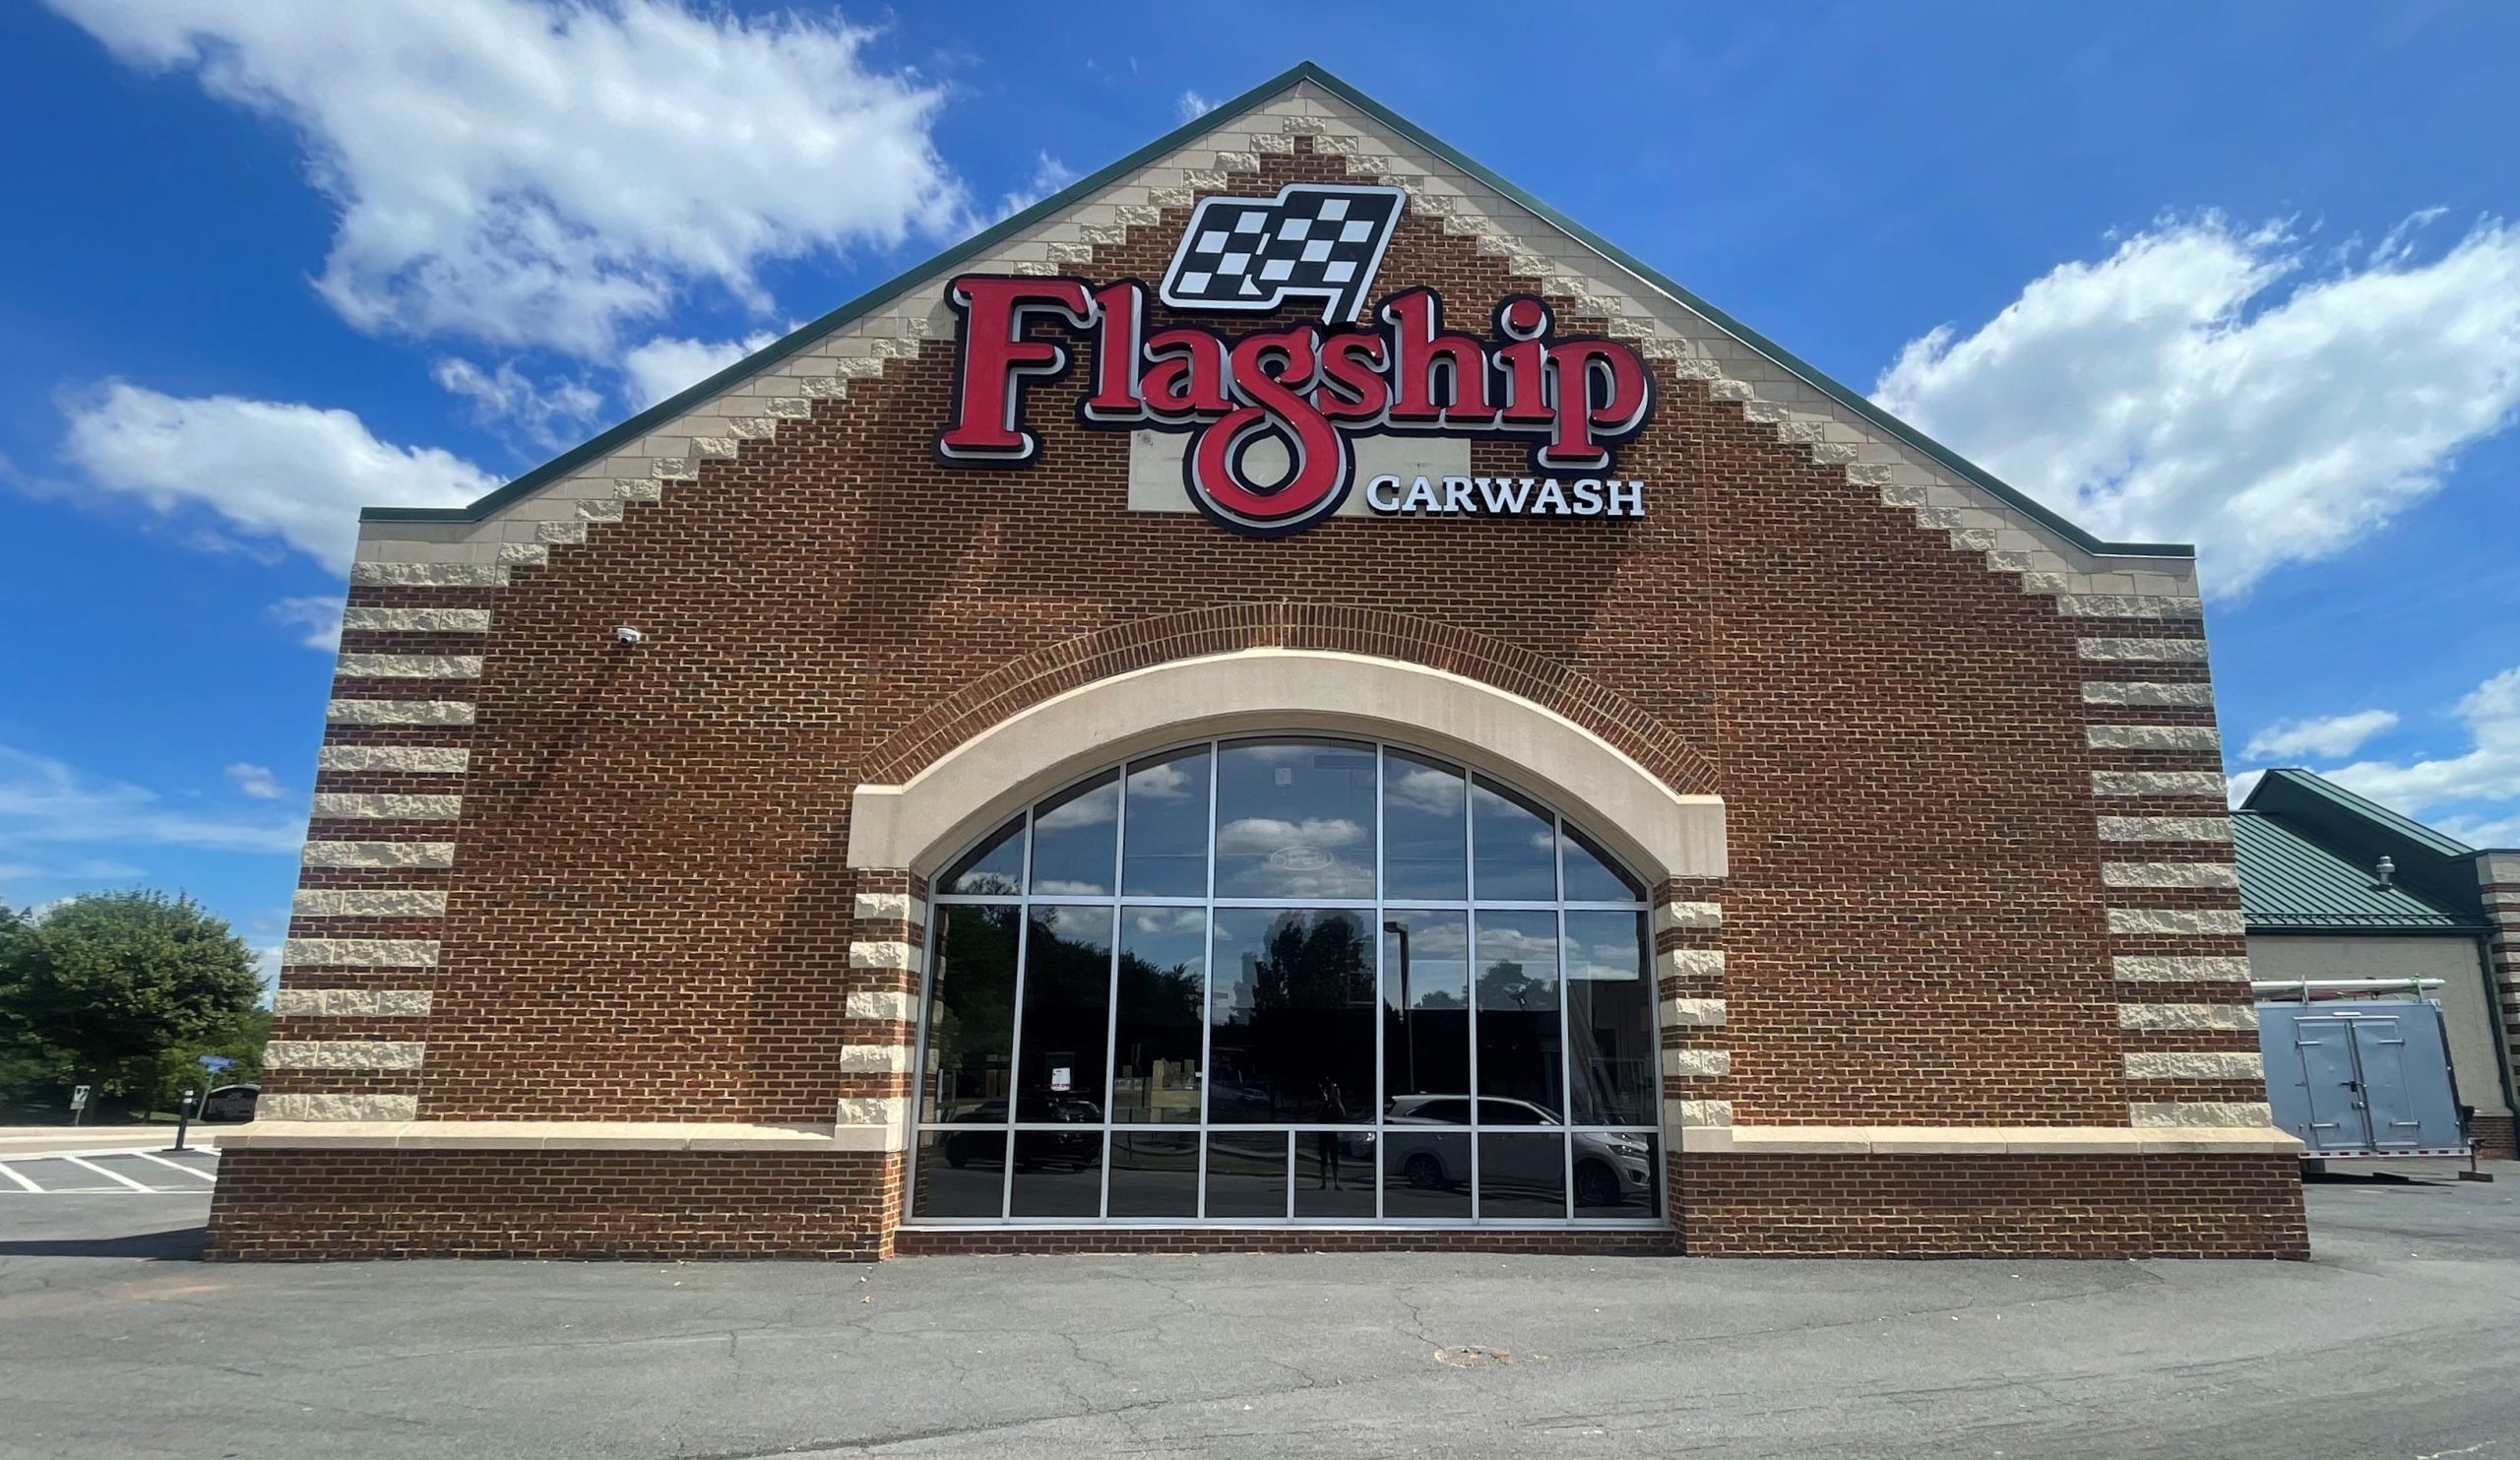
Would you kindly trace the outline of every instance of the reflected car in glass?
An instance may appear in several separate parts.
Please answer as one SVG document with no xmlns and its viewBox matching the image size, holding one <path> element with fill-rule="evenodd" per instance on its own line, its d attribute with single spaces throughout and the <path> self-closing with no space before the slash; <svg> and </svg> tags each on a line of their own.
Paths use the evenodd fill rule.
<svg viewBox="0 0 2520 1460">
<path fill-rule="evenodd" d="M 1465 1095 L 1414 1095 L 1393 1098 L 1383 1118 L 1390 1159 L 1412 1186 L 1423 1189 L 1460 1189 L 1470 1184 L 1466 1145 L 1436 1139 L 1437 1135 L 1461 1132 L 1468 1125 L 1472 1101 Z M 1580 1208 L 1613 1208 L 1651 1195 L 1655 1178 L 1653 1147 L 1644 1140 L 1623 1134 L 1578 1131 L 1571 1134 L 1575 1205 Z M 1556 1113 L 1530 1102 L 1488 1096 L 1478 1102 L 1481 1130 L 1511 1129 L 1538 1133 L 1561 1123 Z M 1554 1183 L 1553 1172 L 1490 1173 L 1490 1176 L 1523 1174 L 1543 1183 Z"/>
</svg>

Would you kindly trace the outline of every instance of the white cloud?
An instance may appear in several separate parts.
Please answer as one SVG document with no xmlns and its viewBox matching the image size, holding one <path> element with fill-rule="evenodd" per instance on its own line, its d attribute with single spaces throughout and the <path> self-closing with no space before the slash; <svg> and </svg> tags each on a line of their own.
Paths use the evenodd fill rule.
<svg viewBox="0 0 2520 1460">
<path fill-rule="evenodd" d="M 2249 761 L 2296 760 L 2308 756 L 2333 757 L 2350 754 L 2374 736 L 2397 726 L 2399 717 L 2387 710 L 2368 710 L 2327 717 L 2278 721 L 2258 732 L 2247 743 L 2241 755 Z"/>
<path fill-rule="evenodd" d="M 2227 776 L 2227 793 L 2229 804 L 2236 809 L 2240 807 L 2265 774 L 2264 769 L 2253 769 Z"/>
<path fill-rule="evenodd" d="M 250 538 L 276 539 L 339 571 L 346 571 L 355 542 L 357 509 L 363 505 L 445 506 L 461 505 L 496 487 L 498 478 L 441 449 L 398 447 L 378 440 L 350 412 L 223 396 L 181 399 L 117 381 L 69 402 L 64 453 L 98 487 L 136 495 L 163 514 L 189 503 L 206 506 Z"/>
<path fill-rule="evenodd" d="M 755 17 L 678 0 L 47 0 L 130 66 L 158 72 L 194 71 L 207 94 L 281 121 L 298 136 L 311 180 L 338 206 L 340 222 L 316 286 L 338 311 L 363 330 L 464 336 L 503 346 L 542 345 L 594 358 L 611 353 L 621 326 L 658 317 L 693 283 L 714 283 L 756 310 L 772 306 L 754 272 L 764 262 L 859 247 L 892 248 L 915 232 L 941 236 L 965 224 L 963 193 L 932 146 L 931 128 L 945 94 L 914 72 L 868 65 L 869 31 L 788 10 Z"/>
<path fill-rule="evenodd" d="M 2511 823 L 2492 819 L 2474 805 L 2520 801 L 2520 667 L 2489 677 L 2454 707 L 2454 715 L 2468 726 L 2473 746 L 2463 754 L 2399 762 L 2367 760 L 2321 773 L 2335 782 L 2405 814 L 2419 817 L 2435 808 L 2462 806 L 2460 822 L 2479 834 L 2498 834 Z M 2454 831 L 2450 834 L 2472 842 L 2474 838 Z"/>
<path fill-rule="evenodd" d="M 1026 187 L 1002 195 L 992 221 L 1000 221 L 1031 207 L 1075 180 L 1078 174 L 1047 153 L 1037 154 L 1037 165 Z"/>
<path fill-rule="evenodd" d="M 548 447 L 575 442 L 603 404 L 603 395 L 577 380 L 562 380 L 545 387 L 527 378 L 512 362 L 501 362 L 495 371 L 487 371 L 464 357 L 441 358 L 432 369 L 432 378 L 441 388 L 472 403 L 476 420 L 486 424 L 514 427 L 536 445 Z"/>
<path fill-rule="evenodd" d="M 2441 818 L 2433 823 L 2436 829 L 2455 840 L 2476 848 L 2520 848 L 2520 813 L 2495 818 L 2456 816 Z"/>
<path fill-rule="evenodd" d="M 307 648 L 330 652 L 338 650 L 342 631 L 344 603 L 332 595 L 284 598 L 266 608 L 266 615 L 283 626 L 303 630 L 300 642 Z"/>
<path fill-rule="evenodd" d="M 56 849 L 88 846 L 126 849 L 153 846 L 269 855 L 293 855 L 302 843 L 303 822 L 277 810 L 236 817 L 205 816 L 169 808 L 157 793 L 139 786 L 91 778 L 60 761 L 0 745 L 0 860 L 17 880 L 103 880 L 141 875 L 119 859 L 82 857 L 61 861 Z"/>
<path fill-rule="evenodd" d="M 240 761 L 225 767 L 224 772 L 242 794 L 256 799 L 279 799 L 284 793 L 269 767 Z"/>
<path fill-rule="evenodd" d="M 1193 90 L 1184 89 L 1177 99 L 1176 104 L 1180 119 L 1184 122 L 1192 121 L 1214 109 L 1218 102 Z"/>
<path fill-rule="evenodd" d="M 2247 230 L 2211 215 L 2163 222 L 2124 239 L 2106 260 L 2059 265 L 1974 333 L 1943 326 L 1909 344 L 1877 382 L 1875 400 L 2103 537 L 2198 542 L 2210 592 L 2236 595 L 2280 565 L 2334 556 L 2435 488 L 2461 449 L 2507 427 L 2520 401 L 2520 231 L 2489 218 L 2437 257 L 2420 258 L 2409 235 L 2433 215 L 2421 216 L 2368 251 L 2347 247 L 2319 261 L 2282 224 Z"/>
<path fill-rule="evenodd" d="M 620 360 L 626 390 L 634 410 L 643 410 L 672 396 L 777 341 L 778 335 L 764 330 L 738 341 L 707 342 L 684 338 L 656 337 L 627 351 Z"/>
</svg>

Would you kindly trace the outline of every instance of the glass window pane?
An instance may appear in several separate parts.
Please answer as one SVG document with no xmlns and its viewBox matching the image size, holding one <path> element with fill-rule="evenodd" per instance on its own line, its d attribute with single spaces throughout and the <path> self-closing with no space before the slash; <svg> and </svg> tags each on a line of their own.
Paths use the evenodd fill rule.
<svg viewBox="0 0 2520 1460">
<path fill-rule="evenodd" d="M 1604 1134 L 1577 1133 L 1572 1137 L 1574 1162 L 1573 1190 L 1575 1215 L 1580 1218 L 1612 1219 L 1651 1219 L 1661 1216 L 1661 1157 L 1659 1135 L 1648 1130 Z"/>
<path fill-rule="evenodd" d="M 1288 1209 L 1288 1132 L 1225 1132 L 1209 1136 L 1206 1183 L 1206 1216 L 1211 1219 L 1228 1218 L 1284 1220 Z"/>
<path fill-rule="evenodd" d="M 1467 786 L 1460 770 L 1394 751 L 1385 751 L 1383 810 L 1383 896 L 1387 899 L 1416 898 L 1457 900 L 1467 898 Z"/>
<path fill-rule="evenodd" d="M 1102 1120 L 1114 908 L 1035 905 L 1031 908 L 1024 980 L 1017 1121 L 1099 1122 Z"/>
<path fill-rule="evenodd" d="M 921 1132 L 916 1160 L 916 1181 L 912 1197 L 912 1214 L 918 1218 L 999 1218 L 1002 1214 L 1008 1134 L 1004 1129 L 970 1129 Z"/>
<path fill-rule="evenodd" d="M 1373 1218 L 1376 1207 L 1375 1144 L 1372 1132 L 1324 1131 L 1296 1131 L 1294 1139 L 1294 1215 L 1300 1220 Z"/>
<path fill-rule="evenodd" d="M 1085 1128 L 1074 1131 L 1016 1131 L 1014 1137 L 1015 1168 L 1008 1212 L 1015 1218 L 1100 1219 L 1103 1132 L 1098 1128 Z"/>
<path fill-rule="evenodd" d="M 1240 742 L 1223 747 L 1218 763 L 1216 893 L 1221 897 L 1367 898 L 1374 897 L 1376 755 L 1373 746 L 1332 742 Z"/>
<path fill-rule="evenodd" d="M 1389 909 L 1383 922 L 1384 1085 L 1386 1117 L 1444 1123 L 1468 1123 L 1470 1029 L 1470 977 L 1468 919 L 1466 913 Z"/>
<path fill-rule="evenodd" d="M 1418 1126 L 1386 1127 L 1383 1142 L 1383 1213 L 1386 1219 L 1446 1220 L 1467 1221 L 1471 1216 L 1471 1135 L 1465 1131 L 1451 1131 Z"/>
<path fill-rule="evenodd" d="M 1480 1095 L 1523 1101 L 1556 1121 L 1561 1107 L 1556 917 L 1554 913 L 1482 911 L 1475 914 L 1478 1016 L 1477 1027 Z"/>
<path fill-rule="evenodd" d="M 1020 892 L 1022 883 L 1024 818 L 1020 815 L 997 830 L 945 875 L 935 888 L 939 893 L 1012 896 Z"/>
<path fill-rule="evenodd" d="M 1375 990 L 1367 912 L 1326 910 L 1219 908 L 1215 913 L 1209 1000 L 1211 1072 L 1207 1118 L 1214 1123 L 1370 1123 L 1373 1118 Z"/>
<path fill-rule="evenodd" d="M 1207 874 L 1210 758 L 1203 747 L 1156 761 L 1135 763 L 1126 779 L 1123 894 L 1136 896 L 1204 897 L 1208 891 Z"/>
<path fill-rule="evenodd" d="M 1020 912 L 1015 906 L 946 905 L 936 908 L 937 927 L 932 961 L 920 1121 L 1002 1122 L 1006 1121 L 1016 973 L 1016 940 Z"/>
<path fill-rule="evenodd" d="M 1570 902 L 1644 901 L 1644 888 L 1617 867 L 1599 846 L 1572 825 L 1565 825 L 1564 831 L 1564 899 Z"/>
<path fill-rule="evenodd" d="M 1031 890 L 1035 896 L 1092 896 L 1111 893 L 1115 862 L 1119 800 L 1117 771 L 1096 777 L 1037 804 L 1034 815 Z"/>
<path fill-rule="evenodd" d="M 1204 979 L 1208 949 L 1208 919 L 1203 908 L 1128 907 L 1122 909 L 1111 1119 L 1125 1123 L 1196 1122 L 1200 1117 Z"/>
<path fill-rule="evenodd" d="M 1198 1136 L 1195 1132 L 1167 1133 L 1116 1130 L 1110 1136 L 1108 1215 L 1112 1218 L 1196 1218 L 1199 1193 Z"/>
<path fill-rule="evenodd" d="M 1574 1124 L 1632 1125 L 1658 1119 L 1660 1097 L 1646 913 L 1566 912 L 1563 957 Z"/>
<path fill-rule="evenodd" d="M 1472 794 L 1473 841 L 1476 853 L 1472 896 L 1481 901 L 1551 901 L 1557 898 L 1553 818 L 1533 803 L 1482 779 L 1476 781 Z"/>
<path fill-rule="evenodd" d="M 1552 1220 L 1566 1217 L 1566 1138 L 1562 1135 L 1503 1134 L 1480 1134 L 1479 1216 L 1486 1220 Z"/>
</svg>

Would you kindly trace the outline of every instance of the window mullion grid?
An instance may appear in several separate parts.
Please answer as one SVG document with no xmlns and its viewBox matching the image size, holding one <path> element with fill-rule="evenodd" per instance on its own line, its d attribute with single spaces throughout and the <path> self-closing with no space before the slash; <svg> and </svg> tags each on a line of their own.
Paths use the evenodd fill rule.
<svg viewBox="0 0 2520 1460">
<path fill-rule="evenodd" d="M 1023 843 L 1016 909 L 1016 975 L 1011 1007 L 1007 1104 L 1008 1125 L 1005 1150 L 1000 1221 L 1012 1221 L 1011 1199 L 1015 1167 L 1015 1129 L 1021 1118 L 1020 1071 L 1025 1020 L 1025 979 L 1029 953 L 1031 875 L 1034 850 L 1035 812 L 1028 804 L 1024 814 Z"/>
<path fill-rule="evenodd" d="M 1102 1220 L 1108 1221 L 1112 1158 L 1116 1147 L 1116 1136 L 1111 1132 L 1116 1105 L 1116 1025 L 1118 1016 L 1120 950 L 1123 917 L 1118 897 L 1123 885 L 1127 824 L 1127 793 L 1130 764 L 1124 760 L 1119 769 L 1115 791 L 1115 846 L 1110 885 L 1114 893 L 1110 928 L 1110 966 L 1106 1011 L 1105 1083 L 1102 1108 L 1103 1152 L 1101 1170 L 1102 1187 L 1098 1211 Z"/>
<path fill-rule="evenodd" d="M 1468 1138 L 1470 1142 L 1471 1222 L 1479 1222 L 1480 1200 L 1480 1016 L 1478 895 L 1476 860 L 1476 814 L 1478 783 L 1468 766 L 1464 766 L 1464 871 L 1469 903 L 1463 916 L 1465 927 L 1469 1044 L 1468 1058 Z"/>
<path fill-rule="evenodd" d="M 1564 905 L 1566 829 L 1562 815 L 1552 814 L 1552 836 L 1558 902 L 1554 911 L 1555 930 L 1556 983 L 1560 1040 L 1561 1087 L 1561 1215 L 1571 1219 L 1573 1196 L 1573 1167 L 1572 1146 L 1574 1047 L 1571 1040 L 1571 988 L 1567 943 L 1567 917 Z"/>
<path fill-rule="evenodd" d="M 1209 790 L 1204 847 L 1206 885 L 1204 904 L 1201 995 L 1199 1010 L 1201 1052 L 1199 1067 L 1199 1106 L 1196 1137 L 1198 1181 L 1196 1210 L 1201 1221 L 1206 1220 L 1206 1181 L 1210 1142 L 1210 1099 L 1213 1087 L 1212 1045 L 1212 1010 L 1216 933 L 1215 924 L 1219 789 L 1222 777 L 1221 741 L 1212 739 L 1207 742 Z"/>
<path fill-rule="evenodd" d="M 1386 1029 L 1384 953 L 1386 948 L 1387 887 L 1386 867 L 1388 853 L 1384 810 L 1388 769 L 1388 746 L 1377 741 L 1375 754 L 1374 812 L 1376 857 L 1374 921 L 1371 933 L 1374 956 L 1372 998 L 1375 1060 L 1373 1089 L 1371 1176 L 1377 1222 L 1383 1217 L 1384 1113 L 1388 1104 L 1385 1092 L 1388 1082 L 1385 1044 Z"/>
</svg>

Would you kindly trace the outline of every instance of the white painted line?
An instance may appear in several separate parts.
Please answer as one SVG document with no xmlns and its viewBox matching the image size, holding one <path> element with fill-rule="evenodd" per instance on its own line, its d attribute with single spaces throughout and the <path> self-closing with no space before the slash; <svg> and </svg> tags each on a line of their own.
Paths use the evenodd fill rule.
<svg viewBox="0 0 2520 1460">
<path fill-rule="evenodd" d="M 65 1157 L 72 1164 L 106 1177 L 131 1189 L 156 1195 L 157 1189 L 88 1161 L 77 1157 Z"/>
<path fill-rule="evenodd" d="M 133 1152 L 133 1154 L 159 1165 L 178 1171 L 202 1180 L 215 1182 L 218 1178 L 215 1173 L 201 1171 L 193 1167 L 171 1161 L 148 1152 Z"/>
<path fill-rule="evenodd" d="M 5 1163 L 0 1163 L 0 1174 L 5 1174 L 27 1191 L 40 1194 L 44 1193 L 44 1188 L 24 1175 Z"/>
</svg>

